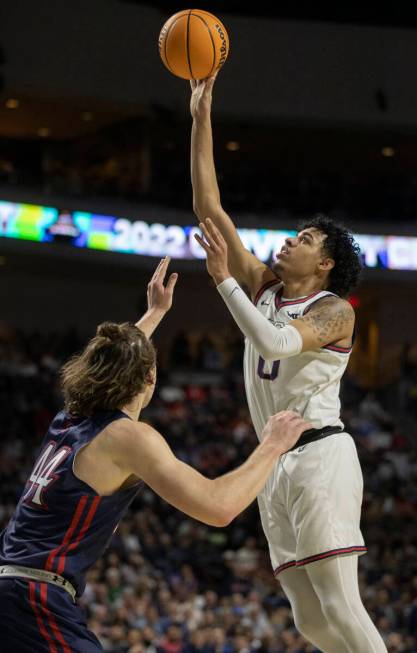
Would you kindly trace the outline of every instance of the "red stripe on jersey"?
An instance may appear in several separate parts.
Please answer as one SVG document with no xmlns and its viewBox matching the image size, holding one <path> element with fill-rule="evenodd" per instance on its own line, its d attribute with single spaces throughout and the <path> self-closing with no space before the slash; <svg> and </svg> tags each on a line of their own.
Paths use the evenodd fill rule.
<svg viewBox="0 0 417 653">
<path fill-rule="evenodd" d="M 42 610 L 45 614 L 52 631 L 54 634 L 56 639 L 61 645 L 63 649 L 64 653 L 71 653 L 71 649 L 66 642 L 56 622 L 54 615 L 50 611 L 47 606 L 47 583 L 41 583 L 41 588 L 40 593 Z"/>
<path fill-rule="evenodd" d="M 99 504 L 101 500 L 101 496 L 96 496 L 93 500 L 82 527 L 73 543 L 69 544 L 64 552 L 60 556 L 57 569 L 57 573 L 60 574 L 64 571 L 66 555 L 70 551 L 76 547 L 84 536 L 90 525 L 93 519 Z"/>
<path fill-rule="evenodd" d="M 272 286 L 277 284 L 281 282 L 277 279 L 268 282 L 262 285 L 260 289 L 257 292 L 253 301 L 254 305 L 256 306 L 260 298 L 265 291 Z"/>
<path fill-rule="evenodd" d="M 352 349 L 352 347 L 347 348 L 334 345 L 326 345 L 328 346 L 324 346 L 323 349 L 327 349 L 333 351 L 335 351 L 341 353 L 350 353 Z"/>
<path fill-rule="evenodd" d="M 277 310 L 285 306 L 285 307 L 302 303 L 307 301 L 311 299 L 322 291 L 316 291 L 308 296 L 294 299 L 282 300 L 282 296 L 284 288 L 281 288 L 277 293 L 275 297 L 275 303 Z"/>
<path fill-rule="evenodd" d="M 53 564 L 55 558 L 59 551 L 69 543 L 77 526 L 83 512 L 86 504 L 88 500 L 88 496 L 84 495 L 79 501 L 72 520 L 70 525 L 65 535 L 62 543 L 49 554 L 45 567 L 46 570 L 51 571 Z"/>
<path fill-rule="evenodd" d="M 57 649 L 54 643 L 46 629 L 43 622 L 36 604 L 36 597 L 35 595 L 36 583 L 30 580 L 29 585 L 29 598 L 31 606 L 35 614 L 39 629 L 42 635 L 48 643 L 50 653 L 58 653 Z"/>
</svg>

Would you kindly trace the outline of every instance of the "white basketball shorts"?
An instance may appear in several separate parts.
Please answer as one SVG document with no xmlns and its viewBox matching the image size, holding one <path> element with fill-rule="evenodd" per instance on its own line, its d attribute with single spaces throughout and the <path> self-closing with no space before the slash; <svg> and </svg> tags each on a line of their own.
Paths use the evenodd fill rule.
<svg viewBox="0 0 417 653">
<path fill-rule="evenodd" d="M 276 465 L 258 499 L 262 524 L 269 546 L 271 560 L 275 576 L 292 566 L 299 567 L 334 556 L 349 555 L 360 555 L 367 552 L 360 528 L 360 519 L 363 490 L 363 477 L 354 441 L 348 433 L 332 435 L 305 445 L 283 455 Z"/>
</svg>

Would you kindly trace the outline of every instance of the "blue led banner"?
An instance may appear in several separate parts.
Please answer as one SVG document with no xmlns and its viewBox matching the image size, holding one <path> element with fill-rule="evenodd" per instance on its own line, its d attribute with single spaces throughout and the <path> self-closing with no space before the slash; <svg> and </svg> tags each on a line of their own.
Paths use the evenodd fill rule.
<svg viewBox="0 0 417 653">
<path fill-rule="evenodd" d="M 0 201 L 0 236 L 10 238 L 53 243 L 64 243 L 76 247 L 147 256 L 161 257 L 167 255 L 175 259 L 205 259 L 205 254 L 194 238 L 194 234 L 201 232 L 194 226 L 167 225 L 160 223 L 150 223 L 140 220 L 132 221 L 125 218 L 82 212 L 59 211 L 57 208 Z M 355 238 L 361 248 L 364 265 L 369 268 L 382 268 L 394 270 L 417 270 L 417 238 L 404 236 L 355 234 Z M 280 249 L 287 235 L 294 235 L 295 231 L 244 228 L 237 230 L 246 248 L 254 253 L 257 258 L 266 262 Z"/>
</svg>

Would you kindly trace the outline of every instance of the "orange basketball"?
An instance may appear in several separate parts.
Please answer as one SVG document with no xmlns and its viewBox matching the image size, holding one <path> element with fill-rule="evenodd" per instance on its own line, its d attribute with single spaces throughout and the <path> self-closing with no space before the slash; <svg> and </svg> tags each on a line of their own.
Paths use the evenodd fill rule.
<svg viewBox="0 0 417 653">
<path fill-rule="evenodd" d="M 163 62 L 170 72 L 179 77 L 186 79 L 203 79 L 209 76 L 223 65 L 228 55 L 229 47 L 229 40 L 227 32 L 223 24 L 213 15 L 206 11 L 197 9 L 188 9 L 179 12 L 170 17 L 162 27 L 159 37 L 159 51 Z"/>
</svg>

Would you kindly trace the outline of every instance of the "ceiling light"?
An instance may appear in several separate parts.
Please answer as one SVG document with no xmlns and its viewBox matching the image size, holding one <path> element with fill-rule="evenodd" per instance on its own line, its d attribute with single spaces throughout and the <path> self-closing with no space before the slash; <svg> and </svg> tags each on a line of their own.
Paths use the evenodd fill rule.
<svg viewBox="0 0 417 653">
<path fill-rule="evenodd" d="M 5 104 L 8 109 L 15 109 L 19 107 L 19 100 L 15 98 L 11 98 L 7 99 Z"/>
<path fill-rule="evenodd" d="M 240 149 L 240 143 L 236 141 L 230 141 L 226 143 L 226 149 L 230 151 L 236 151 Z"/>
<path fill-rule="evenodd" d="M 384 146 L 386 147 L 383 147 L 381 152 L 384 157 L 393 157 L 395 154 L 395 149 L 389 146 Z"/>
</svg>

